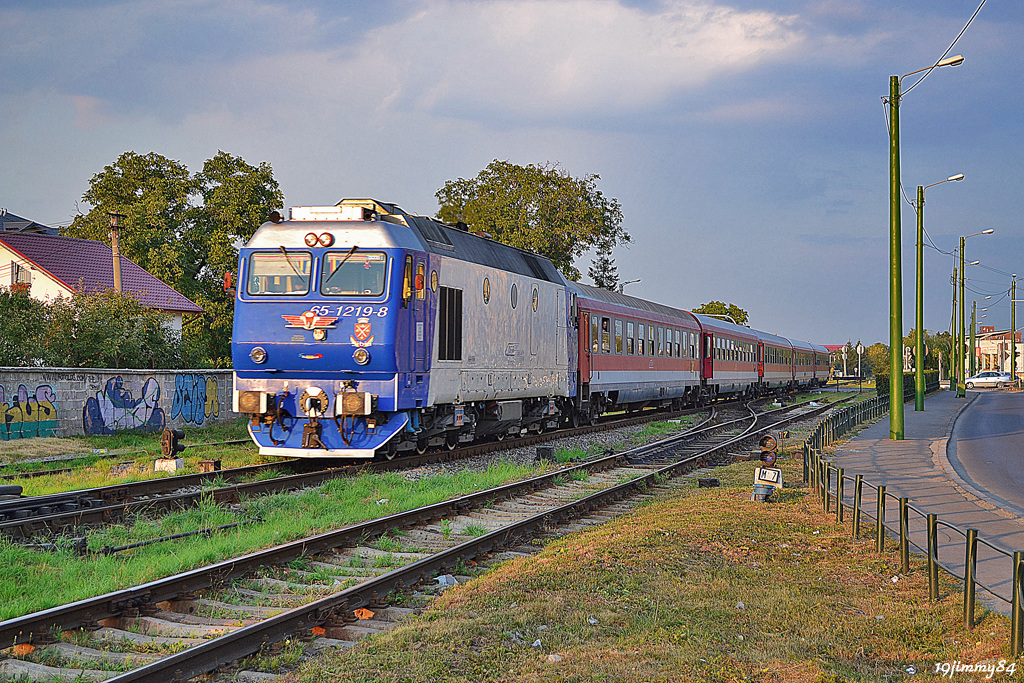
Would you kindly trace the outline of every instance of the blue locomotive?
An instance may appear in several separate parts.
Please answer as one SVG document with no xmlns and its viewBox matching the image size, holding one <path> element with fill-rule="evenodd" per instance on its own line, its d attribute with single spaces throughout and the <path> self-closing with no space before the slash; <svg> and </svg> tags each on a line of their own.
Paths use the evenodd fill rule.
<svg viewBox="0 0 1024 683">
<path fill-rule="evenodd" d="M 401 453 L 549 429 L 591 420 L 608 410 L 693 404 L 735 394 L 752 394 L 823 383 L 828 373 L 826 349 L 768 335 L 643 300 L 567 281 L 548 259 L 468 231 L 465 225 L 451 226 L 372 199 L 349 199 L 329 207 L 293 207 L 286 222 L 275 212 L 240 252 L 232 348 L 235 375 L 234 410 L 250 416 L 250 431 L 262 454 L 297 457 L 392 458 Z"/>
<path fill-rule="evenodd" d="M 444 445 L 450 448 L 488 434 L 501 438 L 514 431 L 555 427 L 566 413 L 576 388 L 570 377 L 570 357 L 575 351 L 566 329 L 570 314 L 565 281 L 548 259 L 436 221 L 406 213 L 396 206 L 371 200 L 345 200 L 335 207 L 293 207 L 289 221 L 275 219 L 261 226 L 240 253 L 232 348 L 235 373 L 235 411 L 251 415 L 250 430 L 263 455 L 364 458 Z"/>
</svg>

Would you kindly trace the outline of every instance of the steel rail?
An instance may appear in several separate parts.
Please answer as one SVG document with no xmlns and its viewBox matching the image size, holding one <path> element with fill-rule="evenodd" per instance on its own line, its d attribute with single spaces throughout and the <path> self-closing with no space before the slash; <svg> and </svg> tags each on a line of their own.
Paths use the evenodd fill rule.
<svg viewBox="0 0 1024 683">
<path fill-rule="evenodd" d="M 685 466 L 776 426 L 810 416 L 803 413 L 751 432 L 753 424 L 745 433 L 709 449 L 631 480 L 546 511 L 432 555 L 357 585 L 172 655 L 110 679 L 111 683 L 127 683 L 138 681 L 173 683 L 207 673 L 218 667 L 257 652 L 264 643 L 275 642 L 292 633 L 320 625 L 365 605 L 372 605 L 392 591 L 400 591 L 456 564 L 459 559 L 473 560 L 499 547 L 509 547 L 532 530 L 543 528 L 577 517 L 605 504 L 623 499 L 636 490 L 645 491 L 665 476 L 675 474 Z M 629 455 L 630 450 L 608 458 L 616 460 Z"/>
</svg>

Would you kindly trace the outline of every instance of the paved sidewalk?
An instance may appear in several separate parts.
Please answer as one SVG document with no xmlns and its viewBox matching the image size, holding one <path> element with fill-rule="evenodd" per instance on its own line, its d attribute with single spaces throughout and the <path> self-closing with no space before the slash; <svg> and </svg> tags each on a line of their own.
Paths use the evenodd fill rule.
<svg viewBox="0 0 1024 683">
<path fill-rule="evenodd" d="M 905 406 L 905 440 L 892 442 L 889 438 L 889 417 L 885 416 L 836 449 L 833 461 L 849 478 L 862 473 L 865 483 L 861 508 L 874 517 L 875 511 L 876 491 L 865 484 L 885 485 L 890 495 L 910 498 L 910 504 L 924 513 L 936 513 L 941 521 L 961 529 L 978 529 L 979 537 L 1006 551 L 1024 550 L 1024 520 L 987 500 L 985 492 L 977 490 L 961 479 L 947 460 L 946 448 L 955 420 L 977 395 L 969 391 L 967 399 L 957 399 L 954 392 L 942 391 L 927 397 L 924 412 L 914 411 L 912 402 Z M 1009 599 L 1012 583 L 1011 560 L 979 543 L 977 580 L 1001 596 Z M 963 575 L 965 543 L 963 535 L 939 525 L 939 557 L 941 562 L 959 575 Z M 921 548 L 927 548 L 924 517 L 910 512 L 911 541 Z M 898 503 L 889 498 L 886 511 L 886 523 L 889 528 L 899 530 Z M 990 609 L 1009 614 L 1009 605 L 979 590 L 978 596 Z M 852 505 L 852 486 L 846 484 L 846 504 Z"/>
</svg>

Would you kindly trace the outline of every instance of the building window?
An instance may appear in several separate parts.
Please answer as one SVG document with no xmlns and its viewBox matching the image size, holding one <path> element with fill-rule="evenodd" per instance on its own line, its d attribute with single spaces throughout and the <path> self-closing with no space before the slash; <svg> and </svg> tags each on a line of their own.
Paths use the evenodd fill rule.
<svg viewBox="0 0 1024 683">
<path fill-rule="evenodd" d="M 25 284 L 30 285 L 32 280 L 31 276 L 31 272 L 29 268 L 22 266 L 17 263 L 12 261 L 11 264 L 11 285 Z"/>
</svg>

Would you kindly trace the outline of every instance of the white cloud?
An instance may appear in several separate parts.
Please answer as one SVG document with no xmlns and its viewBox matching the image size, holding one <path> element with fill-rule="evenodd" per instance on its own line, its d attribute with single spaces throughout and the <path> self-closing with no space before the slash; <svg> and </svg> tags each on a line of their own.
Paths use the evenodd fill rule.
<svg viewBox="0 0 1024 683">
<path fill-rule="evenodd" d="M 703 85 L 718 75 L 744 70 L 782 56 L 803 42 L 795 17 L 763 12 L 746 12 L 701 1 L 670 0 L 653 13 L 612 0 L 493 0 L 489 2 L 438 0 L 398 24 L 375 29 L 360 47 L 352 65 L 356 71 L 396 86 L 388 95 L 398 106 L 451 113 L 464 109 L 476 113 L 550 117 L 569 114 L 619 114 L 653 107 L 679 91 Z"/>
</svg>

